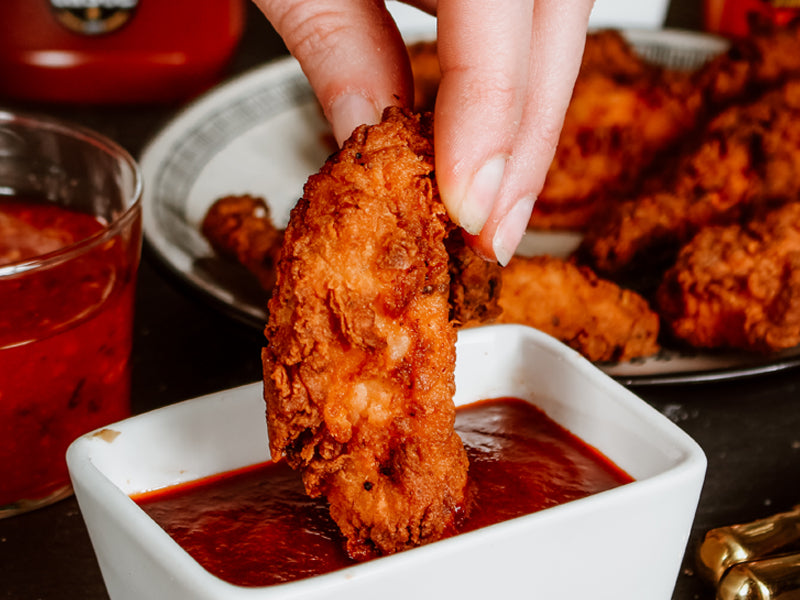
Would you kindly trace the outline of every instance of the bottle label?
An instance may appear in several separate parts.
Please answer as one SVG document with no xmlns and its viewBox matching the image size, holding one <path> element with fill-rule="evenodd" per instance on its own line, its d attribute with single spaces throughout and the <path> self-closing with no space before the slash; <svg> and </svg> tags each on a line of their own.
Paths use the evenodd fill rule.
<svg viewBox="0 0 800 600">
<path fill-rule="evenodd" d="M 128 22 L 133 15 L 138 4 L 139 0 L 49 0 L 53 12 L 58 22 L 74 32 L 86 35 L 101 35 L 110 33 L 118 29 Z"/>
</svg>

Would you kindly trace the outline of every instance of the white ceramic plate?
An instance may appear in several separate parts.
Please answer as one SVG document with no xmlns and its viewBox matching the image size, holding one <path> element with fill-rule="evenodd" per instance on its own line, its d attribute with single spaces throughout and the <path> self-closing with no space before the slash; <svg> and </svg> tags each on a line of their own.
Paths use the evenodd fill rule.
<svg viewBox="0 0 800 600">
<path fill-rule="evenodd" d="M 262 387 L 260 383 L 165 407 L 84 435 L 72 444 L 66 456 L 74 488 L 111 599 L 169 598 L 173 600 L 337 600 L 457 598 L 463 600 L 532 596 L 551 599 L 670 600 L 685 549 L 706 470 L 706 459 L 700 447 L 675 424 L 564 345 L 538 331 L 511 325 L 473 329 L 458 334 L 455 404 L 511 395 L 535 403 L 551 418 L 604 454 L 635 479 L 632 483 L 436 543 L 308 579 L 262 588 L 237 587 L 212 576 L 185 552 L 129 498 L 129 494 L 151 490 L 264 461 L 269 457 Z"/>
<path fill-rule="evenodd" d="M 208 93 L 185 109 L 150 143 L 140 159 L 145 181 L 143 202 L 145 238 L 153 250 L 175 274 L 225 312 L 260 329 L 265 321 L 265 294 L 247 273 L 226 261 L 220 260 L 199 233 L 199 224 L 210 205 L 221 196 L 250 193 L 268 200 L 274 221 L 281 227 L 286 225 L 290 209 L 302 193 L 304 181 L 322 165 L 332 148 L 325 140 L 329 131 L 298 63 L 288 57 L 253 70 Z M 800 347 L 766 359 L 747 354 L 684 354 L 668 351 L 646 360 L 600 366 L 605 372 L 628 384 L 658 384 L 740 377 L 786 368 L 800 363 Z M 677 68 L 694 68 L 726 48 L 727 41 L 714 36 L 675 30 L 632 30 L 624 32 L 644 57 Z M 529 232 L 521 244 L 520 254 L 547 253 L 564 256 L 575 248 L 581 237 L 573 233 Z M 430 38 L 432 22 L 403 13 L 401 22 L 408 39 Z"/>
</svg>

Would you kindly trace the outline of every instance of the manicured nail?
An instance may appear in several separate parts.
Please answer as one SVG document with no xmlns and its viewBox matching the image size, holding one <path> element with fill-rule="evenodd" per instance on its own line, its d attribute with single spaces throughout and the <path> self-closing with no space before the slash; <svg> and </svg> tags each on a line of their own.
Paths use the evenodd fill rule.
<svg viewBox="0 0 800 600">
<path fill-rule="evenodd" d="M 347 94 L 339 97 L 331 104 L 329 114 L 334 136 L 340 147 L 344 141 L 349 138 L 355 128 L 364 124 L 372 125 L 381 121 L 381 111 L 369 100 L 360 94 Z"/>
<path fill-rule="evenodd" d="M 458 217 L 459 225 L 472 234 L 477 234 L 481 231 L 489 216 L 498 194 L 505 169 L 506 157 L 498 156 L 486 162 L 475 174 L 465 197 L 460 207 Z"/>
<path fill-rule="evenodd" d="M 526 230 L 535 200 L 534 196 L 528 196 L 518 201 L 504 217 L 498 226 L 493 238 L 492 245 L 497 261 L 505 267 L 513 256 Z"/>
</svg>

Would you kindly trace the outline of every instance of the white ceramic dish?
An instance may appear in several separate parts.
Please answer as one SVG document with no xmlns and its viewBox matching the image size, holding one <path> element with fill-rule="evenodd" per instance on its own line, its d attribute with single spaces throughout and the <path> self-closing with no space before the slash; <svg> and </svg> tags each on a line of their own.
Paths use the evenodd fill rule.
<svg viewBox="0 0 800 600">
<path fill-rule="evenodd" d="M 534 402 L 559 423 L 595 447 L 635 478 L 635 482 L 592 496 L 406 552 L 306 580 L 262 588 L 242 588 L 228 584 L 205 571 L 127 496 L 267 460 L 268 456 L 261 383 L 184 402 L 132 418 L 78 438 L 68 450 L 67 459 L 76 495 L 112 600 L 155 598 L 216 600 L 327 599 L 457 598 L 461 600 L 529 597 L 557 599 L 669 600 L 688 539 L 707 463 L 699 446 L 674 424 L 566 346 L 537 331 L 519 326 L 497 326 L 467 330 L 459 335 L 456 375 L 458 405 L 485 398 L 515 396 Z"/>
</svg>

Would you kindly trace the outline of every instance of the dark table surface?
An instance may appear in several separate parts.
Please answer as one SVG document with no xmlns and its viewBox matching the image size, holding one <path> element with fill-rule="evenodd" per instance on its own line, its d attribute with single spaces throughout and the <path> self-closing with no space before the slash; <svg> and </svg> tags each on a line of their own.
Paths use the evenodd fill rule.
<svg viewBox="0 0 800 600">
<path fill-rule="evenodd" d="M 693 554 L 700 537 L 711 527 L 754 519 L 791 507 L 800 502 L 800 370 L 791 370 L 735 381 L 634 389 L 642 398 L 674 421 L 700 444 L 709 458 L 707 475 L 682 570 L 673 597 L 680 600 L 713 599 L 714 593 L 694 573 Z M 260 333 L 221 314 L 172 277 L 145 246 L 138 284 L 134 346 L 132 404 L 136 413 L 260 379 Z M 27 600 L 108 598 L 76 500 L 71 497 L 47 508 L 0 521 L 0 598 Z M 179 107 L 100 107 L 17 104 L 0 99 L 5 106 L 45 112 L 84 124 L 106 134 L 138 156 L 148 139 L 173 116 Z M 231 76 L 286 52 L 264 17 L 250 7 L 245 35 L 229 71 Z M 700 24 L 699 3 L 677 1 L 669 9 L 667 26 L 695 28 Z"/>
</svg>

